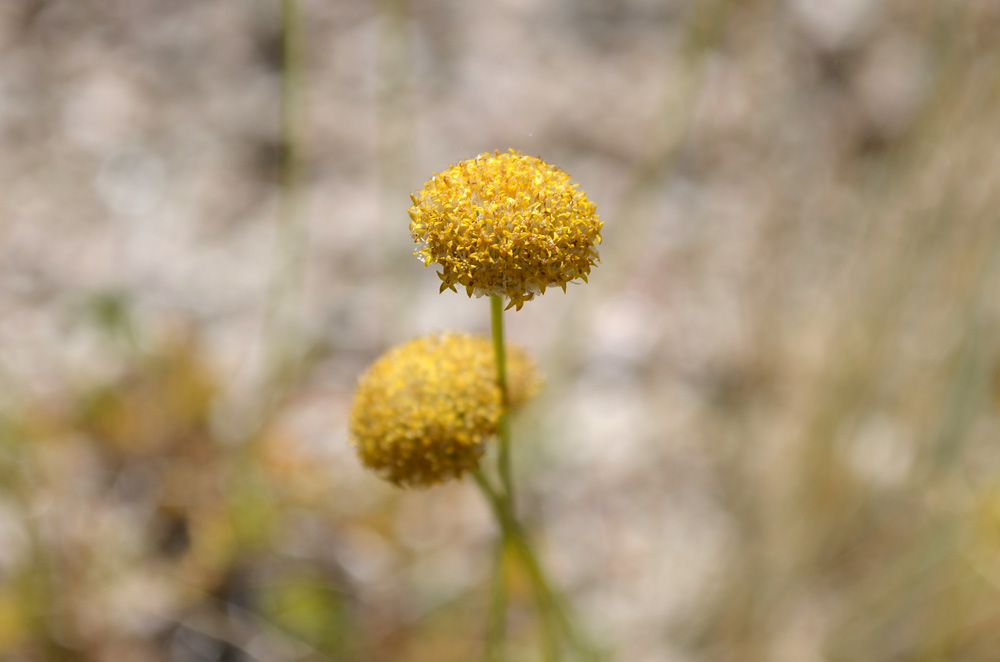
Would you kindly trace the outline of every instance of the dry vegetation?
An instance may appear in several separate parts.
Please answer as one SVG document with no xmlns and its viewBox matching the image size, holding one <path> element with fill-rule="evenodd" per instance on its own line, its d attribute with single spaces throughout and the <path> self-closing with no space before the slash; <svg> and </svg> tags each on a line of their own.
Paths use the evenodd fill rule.
<svg viewBox="0 0 1000 662">
<path fill-rule="evenodd" d="M 407 196 L 435 171 L 483 151 L 512 147 L 560 165 L 582 184 L 606 221 L 602 259 L 588 286 L 549 293 L 508 317 L 509 337 L 533 350 L 549 388 L 516 425 L 516 453 L 527 520 L 546 532 L 541 552 L 613 659 L 634 662 L 993 662 L 1000 644 L 1000 5 L 990 0 L 643 0 L 462 3 L 454 0 L 301 1 L 303 53 L 290 116 L 302 157 L 302 187 L 290 199 L 282 177 L 282 29 L 277 3 L 197 0 L 7 0 L 0 4 L 0 636 L 2 660 L 463 662 L 480 658 L 494 533 L 486 507 L 470 484 L 398 492 L 362 471 L 346 441 L 346 412 L 356 375 L 387 346 L 431 329 L 486 330 L 486 302 L 438 294 L 438 279 L 409 254 Z M 510 625 L 512 660 L 536 660 L 534 613 L 522 589 Z"/>
</svg>

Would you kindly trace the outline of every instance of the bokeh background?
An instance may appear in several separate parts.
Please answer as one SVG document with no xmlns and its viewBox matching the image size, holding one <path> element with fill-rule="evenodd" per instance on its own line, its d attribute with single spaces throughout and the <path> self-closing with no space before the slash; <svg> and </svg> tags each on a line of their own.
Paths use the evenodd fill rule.
<svg viewBox="0 0 1000 662">
<path fill-rule="evenodd" d="M 396 491 L 360 468 L 347 441 L 346 418 L 356 377 L 387 347 L 432 329 L 488 330 L 488 302 L 438 291 L 438 278 L 411 256 L 407 197 L 435 172 L 486 150 L 514 148 L 558 164 L 583 186 L 606 222 L 601 263 L 587 284 L 549 292 L 507 317 L 509 337 L 538 357 L 548 388 L 515 424 L 516 464 L 523 513 L 547 564 L 611 659 L 635 662 L 989 661 L 1000 656 L 1000 4 L 991 0 L 554 0 L 436 1 L 6 0 L 0 4 L 0 660 L 461 662 L 481 658 L 495 530 L 481 497 L 467 481 L 424 491 Z M 538 660 L 538 631 L 525 583 L 515 581 L 509 633 L 511 660 Z"/>
</svg>

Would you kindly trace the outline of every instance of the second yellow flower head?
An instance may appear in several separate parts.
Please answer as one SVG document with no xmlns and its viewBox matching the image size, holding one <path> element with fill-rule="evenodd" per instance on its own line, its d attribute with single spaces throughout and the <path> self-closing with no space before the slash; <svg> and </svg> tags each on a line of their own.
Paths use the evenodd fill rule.
<svg viewBox="0 0 1000 662">
<path fill-rule="evenodd" d="M 350 413 L 350 437 L 363 463 L 391 482 L 403 486 L 425 486 L 455 478 L 476 467 L 489 439 L 497 433 L 501 410 L 501 393 L 497 384 L 492 344 L 488 338 L 459 333 L 437 333 L 417 338 L 391 349 L 374 363 L 359 381 Z M 540 386 L 540 378 L 534 363 L 519 347 L 511 346 L 509 356 L 509 393 L 511 406 L 515 408 L 528 400 Z"/>
</svg>

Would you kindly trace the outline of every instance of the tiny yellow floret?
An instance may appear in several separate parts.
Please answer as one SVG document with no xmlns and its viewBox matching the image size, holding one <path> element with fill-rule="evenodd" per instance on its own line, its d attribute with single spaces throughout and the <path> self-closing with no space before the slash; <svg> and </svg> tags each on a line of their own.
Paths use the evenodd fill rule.
<svg viewBox="0 0 1000 662">
<path fill-rule="evenodd" d="M 427 182 L 421 192 L 411 195 L 410 231 L 419 248 L 414 254 L 428 266 L 433 262 L 440 265 L 441 291 L 462 286 L 469 296 L 491 294 L 506 297 L 516 310 L 554 284 L 565 290 L 567 283 L 579 279 L 586 281 L 591 268 L 599 261 L 597 249 L 603 225 L 596 213 L 596 207 L 564 171 L 540 159 L 513 151 L 483 154 L 450 167 Z"/>
<path fill-rule="evenodd" d="M 460 477 L 464 472 L 476 468 L 490 438 L 497 433 L 501 409 L 501 397 L 496 376 L 492 343 L 488 338 L 465 334 L 445 332 L 419 337 L 389 350 L 379 358 L 359 380 L 350 413 L 350 438 L 362 462 L 385 479 L 399 486 L 425 486 Z M 508 370 L 511 406 L 523 404 L 538 390 L 540 381 L 534 362 L 520 348 L 508 346 Z"/>
</svg>

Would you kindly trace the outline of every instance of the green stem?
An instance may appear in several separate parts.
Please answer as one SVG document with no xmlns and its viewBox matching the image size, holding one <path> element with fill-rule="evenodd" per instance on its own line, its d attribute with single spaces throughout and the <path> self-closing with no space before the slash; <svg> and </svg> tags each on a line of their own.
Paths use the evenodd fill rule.
<svg viewBox="0 0 1000 662">
<path fill-rule="evenodd" d="M 490 295 L 491 309 L 491 326 L 497 377 L 497 383 L 501 393 L 501 412 L 498 424 L 499 445 L 498 468 L 501 482 L 512 510 L 515 503 L 515 499 L 511 467 L 511 440 L 509 414 L 510 398 L 507 377 L 503 316 L 503 299 L 496 295 Z"/>
<path fill-rule="evenodd" d="M 505 551 L 510 545 L 526 568 L 542 623 L 541 632 L 545 642 L 545 662 L 555 662 L 559 656 L 559 648 L 556 634 L 558 623 L 552 612 L 550 602 L 544 598 L 546 592 L 551 592 L 547 585 L 547 579 L 538 570 L 537 562 L 533 563 L 537 571 L 533 571 L 525 561 L 524 550 L 527 543 L 511 511 L 509 502 L 504 493 L 494 487 L 479 468 L 471 473 L 488 502 L 501 530 L 500 548 Z M 489 645 L 487 653 L 495 655 L 499 646 Z M 523 542 L 517 543 L 519 537 Z M 542 588 L 540 582 L 546 586 Z"/>
<path fill-rule="evenodd" d="M 532 588 L 539 614 L 543 621 L 542 633 L 545 640 L 546 660 L 556 660 L 559 656 L 558 631 L 570 645 L 585 657 L 592 659 L 601 658 L 591 645 L 583 640 L 577 630 L 562 597 L 555 591 L 534 550 L 522 525 L 517 521 L 509 500 L 504 493 L 494 487 L 479 468 L 471 473 L 486 498 L 501 529 L 503 547 L 510 545 L 522 564 Z"/>
<path fill-rule="evenodd" d="M 545 659 L 550 662 L 560 658 L 559 634 L 580 653 L 592 658 L 598 657 L 590 646 L 581 641 L 561 597 L 555 592 L 534 551 L 523 528 L 516 518 L 515 497 L 511 466 L 510 399 L 507 372 L 503 317 L 503 299 L 491 294 L 491 326 L 498 386 L 501 394 L 501 412 L 498 424 L 498 467 L 501 489 L 495 489 L 480 468 L 474 471 L 473 476 L 488 501 L 501 529 L 500 554 L 499 562 L 503 563 L 503 557 L 509 546 L 524 567 L 533 590 L 542 625 L 541 631 L 545 642 Z M 493 642 L 488 641 L 487 654 L 496 656 L 502 633 Z M 504 614 L 497 615 L 495 610 L 505 608 L 506 600 L 506 595 L 500 606 L 491 603 L 491 616 L 502 618 Z"/>
</svg>

